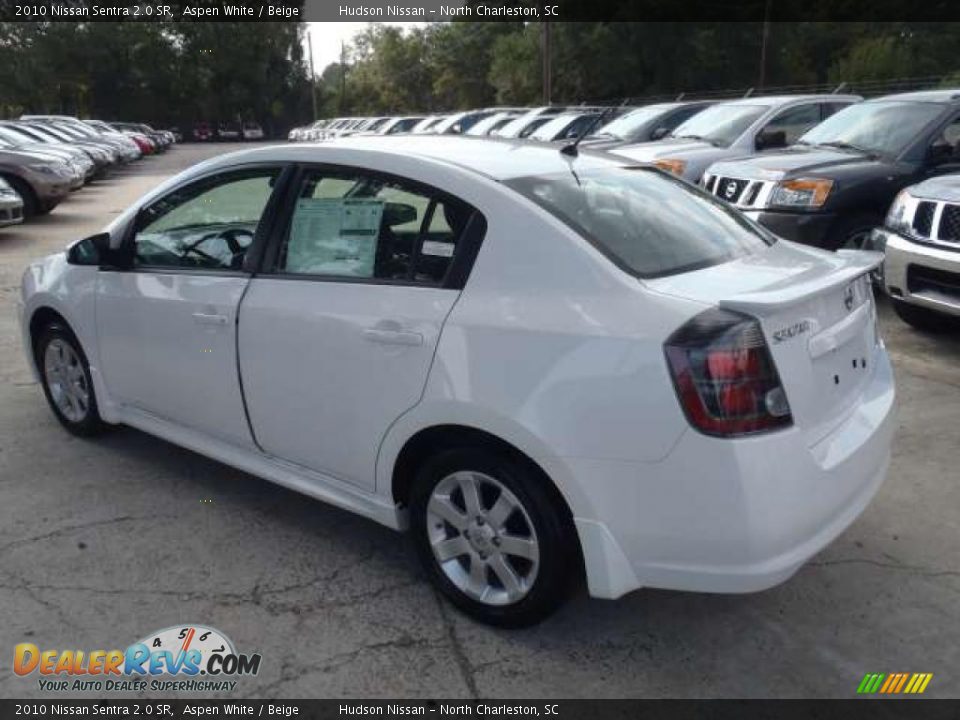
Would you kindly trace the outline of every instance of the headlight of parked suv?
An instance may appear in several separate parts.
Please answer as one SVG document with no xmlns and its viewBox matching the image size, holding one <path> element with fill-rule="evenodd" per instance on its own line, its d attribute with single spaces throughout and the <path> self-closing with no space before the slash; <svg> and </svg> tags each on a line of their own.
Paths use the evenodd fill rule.
<svg viewBox="0 0 960 720">
<path fill-rule="evenodd" d="M 819 208 L 824 204 L 832 188 L 833 181 L 828 179 L 806 178 L 800 178 L 782 181 L 774 189 L 771 199 L 771 205 L 798 208 Z"/>
<path fill-rule="evenodd" d="M 679 176 L 682 175 L 687 165 L 686 161 L 678 159 L 658 159 L 654 161 L 654 165 L 661 169 Z"/>
<path fill-rule="evenodd" d="M 916 207 L 916 200 L 907 190 L 903 190 L 897 195 L 889 209 L 884 223 L 887 228 L 903 233 L 909 233 L 912 228 L 913 215 Z"/>
</svg>

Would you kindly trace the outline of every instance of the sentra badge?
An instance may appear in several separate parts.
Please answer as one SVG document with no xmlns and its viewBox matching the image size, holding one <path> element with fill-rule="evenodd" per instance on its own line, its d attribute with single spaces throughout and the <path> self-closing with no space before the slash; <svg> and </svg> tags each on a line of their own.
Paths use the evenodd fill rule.
<svg viewBox="0 0 960 720">
<path fill-rule="evenodd" d="M 774 342 L 779 343 L 805 333 L 809 331 L 812 323 L 808 320 L 803 320 L 785 328 L 774 331 L 772 335 Z"/>
</svg>

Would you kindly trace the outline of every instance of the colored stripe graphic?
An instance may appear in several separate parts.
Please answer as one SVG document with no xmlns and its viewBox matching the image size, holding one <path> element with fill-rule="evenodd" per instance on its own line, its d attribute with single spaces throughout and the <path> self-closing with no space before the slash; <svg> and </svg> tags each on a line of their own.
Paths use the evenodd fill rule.
<svg viewBox="0 0 960 720">
<path fill-rule="evenodd" d="M 872 694 L 876 693 L 885 694 L 923 694 L 933 677 L 933 673 L 866 673 L 857 688 L 857 694 Z"/>
<path fill-rule="evenodd" d="M 899 681 L 896 687 L 892 692 L 899 693 L 902 689 L 908 678 L 908 673 L 902 673 Z"/>
</svg>

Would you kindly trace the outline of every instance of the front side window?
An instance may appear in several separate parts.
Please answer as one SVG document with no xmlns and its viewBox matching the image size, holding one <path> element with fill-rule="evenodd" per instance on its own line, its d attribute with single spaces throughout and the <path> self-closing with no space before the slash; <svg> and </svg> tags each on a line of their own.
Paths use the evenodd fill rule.
<svg viewBox="0 0 960 720">
<path fill-rule="evenodd" d="M 280 170 L 276 167 L 236 172 L 204 179 L 173 191 L 144 209 L 138 217 L 134 239 L 134 266 L 145 267 L 221 270 L 240 271 L 246 251 L 251 244 Z"/>
<path fill-rule="evenodd" d="M 506 184 L 532 200 L 575 230 L 628 272 L 639 277 L 657 277 L 685 272 L 717 264 L 760 251 L 774 241 L 747 221 L 735 210 L 690 187 L 683 181 L 649 168 L 611 168 L 602 170 L 523 177 L 509 180 Z"/>
<path fill-rule="evenodd" d="M 441 285 L 452 262 L 456 248 L 473 210 L 466 204 L 420 185 L 351 171 L 338 172 L 319 170 L 307 174 L 298 195 L 287 234 L 276 265 L 277 272 L 289 274 L 419 283 L 431 285 Z"/>
<path fill-rule="evenodd" d="M 764 127 L 765 132 L 784 132 L 786 145 L 792 144 L 805 132 L 815 125 L 820 122 L 821 117 L 819 104 L 807 104 L 783 110 Z"/>
</svg>

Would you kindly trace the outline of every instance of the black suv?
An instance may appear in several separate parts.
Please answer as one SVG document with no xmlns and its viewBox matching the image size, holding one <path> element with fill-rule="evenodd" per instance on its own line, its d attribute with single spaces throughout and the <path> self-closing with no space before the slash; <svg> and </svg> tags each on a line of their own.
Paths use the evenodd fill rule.
<svg viewBox="0 0 960 720">
<path fill-rule="evenodd" d="M 857 104 L 842 110 L 807 132 L 789 149 L 713 164 L 704 175 L 700 183 L 712 194 L 727 200 L 776 234 L 790 240 L 829 249 L 869 247 L 870 229 L 881 224 L 888 208 L 899 190 L 933 176 L 960 171 L 960 89 L 890 95 Z"/>
</svg>

